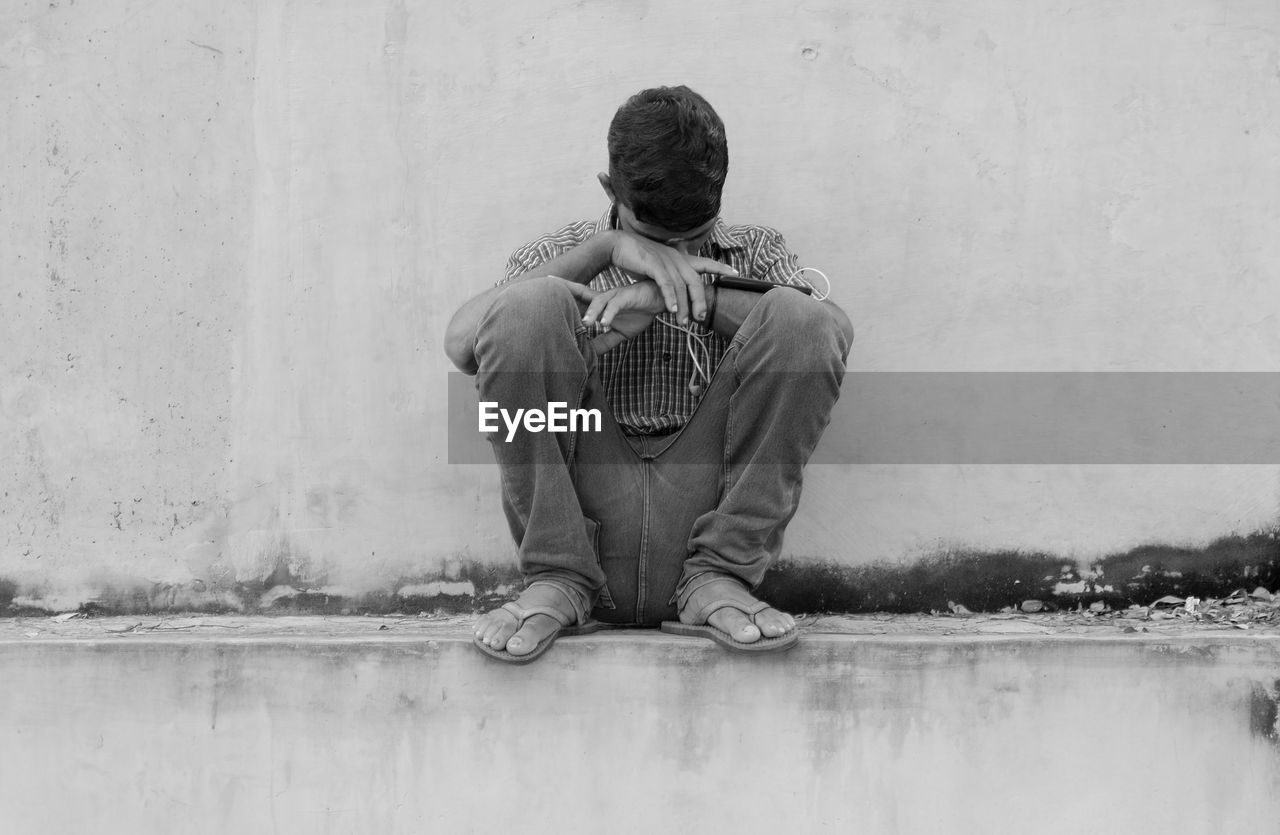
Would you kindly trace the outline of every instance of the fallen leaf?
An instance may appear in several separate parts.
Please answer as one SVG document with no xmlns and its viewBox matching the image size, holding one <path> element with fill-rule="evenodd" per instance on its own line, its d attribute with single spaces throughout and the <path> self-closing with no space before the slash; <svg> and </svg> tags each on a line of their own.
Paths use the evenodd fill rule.
<svg viewBox="0 0 1280 835">
<path fill-rule="evenodd" d="M 1023 600 L 1020 606 L 1022 611 L 1028 613 L 1034 613 L 1044 611 L 1045 605 L 1042 601 L 1034 599 Z"/>
<path fill-rule="evenodd" d="M 948 606 L 952 613 L 963 616 L 968 616 L 973 614 L 973 612 L 963 605 L 949 601 Z"/>
<path fill-rule="evenodd" d="M 1179 606 L 1183 605 L 1185 601 L 1184 598 L 1176 597 L 1171 595 L 1167 595 L 1155 601 L 1151 605 L 1152 607 L 1171 606 Z"/>
<path fill-rule="evenodd" d="M 71 619 L 85 617 L 81 612 L 66 612 L 52 617 L 51 620 L 61 623 Z"/>
</svg>

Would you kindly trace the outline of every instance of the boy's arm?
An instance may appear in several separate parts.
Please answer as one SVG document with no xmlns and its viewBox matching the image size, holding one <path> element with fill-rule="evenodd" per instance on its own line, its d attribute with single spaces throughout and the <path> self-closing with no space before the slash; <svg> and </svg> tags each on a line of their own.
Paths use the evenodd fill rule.
<svg viewBox="0 0 1280 835">
<path fill-rule="evenodd" d="M 607 231 L 591 237 L 581 244 L 503 284 L 485 290 L 463 303 L 447 325 L 444 345 L 446 354 L 458 369 L 467 374 L 476 374 L 477 368 L 474 352 L 477 330 L 480 320 L 499 294 L 513 283 L 539 277 L 555 275 L 577 284 L 585 285 L 596 275 L 610 265 L 613 232 Z"/>
<path fill-rule="evenodd" d="M 715 295 L 711 304 L 714 314 L 712 325 L 717 334 L 727 339 L 731 339 L 763 294 L 748 291 L 718 287 L 709 289 Z M 854 330 L 850 320 L 843 310 L 829 299 L 823 299 L 820 303 L 844 333 L 847 344 L 851 344 L 854 337 Z M 769 292 L 794 292 L 783 287 Z"/>
<path fill-rule="evenodd" d="M 804 284 L 798 259 L 788 246 L 780 232 L 769 227 L 757 227 L 750 240 L 750 277 L 780 285 L 795 285 Z M 714 329 L 721 337 L 732 338 L 762 294 L 720 287 L 714 290 Z M 835 321 L 846 337 L 846 344 L 851 344 L 854 334 L 851 322 L 843 310 L 828 298 L 820 302 L 825 310 Z"/>
<path fill-rule="evenodd" d="M 446 329 L 444 351 L 457 368 L 467 374 L 476 374 L 478 367 L 474 354 L 479 322 L 494 300 L 512 282 L 553 275 L 584 286 L 597 274 L 612 265 L 624 269 L 638 278 L 651 278 L 661 293 L 661 303 L 687 325 L 689 313 L 700 319 L 705 310 L 704 289 L 700 273 L 712 273 L 730 276 L 738 274 L 732 267 L 705 258 L 684 255 L 669 247 L 619 230 L 611 230 L 594 235 L 581 244 L 505 283 L 482 292 L 465 302 L 454 315 Z M 576 294 L 581 302 L 585 296 Z"/>
</svg>

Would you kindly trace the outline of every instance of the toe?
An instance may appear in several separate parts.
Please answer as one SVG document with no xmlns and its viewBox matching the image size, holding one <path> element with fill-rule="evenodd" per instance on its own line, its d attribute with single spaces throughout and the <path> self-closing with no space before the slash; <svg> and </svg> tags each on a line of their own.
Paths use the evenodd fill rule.
<svg viewBox="0 0 1280 835">
<path fill-rule="evenodd" d="M 794 629 L 795 623 L 791 616 L 775 609 L 769 608 L 756 615 L 755 622 L 764 636 L 770 638 L 783 636 Z"/>
<path fill-rule="evenodd" d="M 555 620 L 546 615 L 532 615 L 519 630 L 506 641 L 506 651 L 515 656 L 522 656 L 533 652 L 541 642 L 559 626 Z"/>
<path fill-rule="evenodd" d="M 478 640 L 496 650 L 502 650 L 506 645 L 509 638 L 514 634 L 516 625 L 515 618 L 507 610 L 499 609 L 483 615 L 476 625 L 475 633 Z"/>
<path fill-rule="evenodd" d="M 745 643 L 751 643 L 760 639 L 762 633 L 760 629 L 748 619 L 744 613 L 732 608 L 725 608 L 713 613 L 708 619 L 708 623 L 739 641 Z"/>
<path fill-rule="evenodd" d="M 513 618 L 512 620 L 499 622 L 494 624 L 487 633 L 486 638 L 487 643 L 493 648 L 499 650 L 504 649 L 513 635 L 516 631 L 516 625 Z"/>
</svg>

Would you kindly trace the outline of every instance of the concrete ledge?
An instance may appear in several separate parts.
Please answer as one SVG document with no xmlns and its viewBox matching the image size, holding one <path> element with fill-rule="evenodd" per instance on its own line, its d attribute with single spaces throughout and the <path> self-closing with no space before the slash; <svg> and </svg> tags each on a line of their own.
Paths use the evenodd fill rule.
<svg viewBox="0 0 1280 835">
<path fill-rule="evenodd" d="M 470 647 L 468 619 L 209 618 L 167 621 L 14 619 L 0 623 L 0 814 L 5 832 L 287 832 L 816 831 L 824 827 L 871 832 L 1091 831 L 1272 832 L 1280 809 L 1280 729 L 1277 724 L 1280 636 L 1198 630 L 1164 634 L 941 634 L 923 627 L 884 634 L 826 634 L 811 625 L 799 648 L 783 656 L 745 658 L 724 653 L 706 642 L 632 630 L 564 640 L 536 664 L 513 668 L 482 658 Z"/>
</svg>

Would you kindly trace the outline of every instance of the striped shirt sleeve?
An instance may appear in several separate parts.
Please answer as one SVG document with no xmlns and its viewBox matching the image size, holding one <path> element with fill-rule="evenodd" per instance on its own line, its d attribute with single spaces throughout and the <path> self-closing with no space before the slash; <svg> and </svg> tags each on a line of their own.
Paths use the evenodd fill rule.
<svg viewBox="0 0 1280 835">
<path fill-rule="evenodd" d="M 755 227 L 761 233 L 753 239 L 749 245 L 750 253 L 747 259 L 752 273 L 751 278 L 783 285 L 804 286 L 797 256 L 788 248 L 780 232 L 768 227 Z"/>
<path fill-rule="evenodd" d="M 585 242 L 595 231 L 595 224 L 586 221 L 569 224 L 557 231 L 542 236 L 514 251 L 507 261 L 504 278 L 497 284 L 503 284 L 540 266 Z"/>
</svg>

